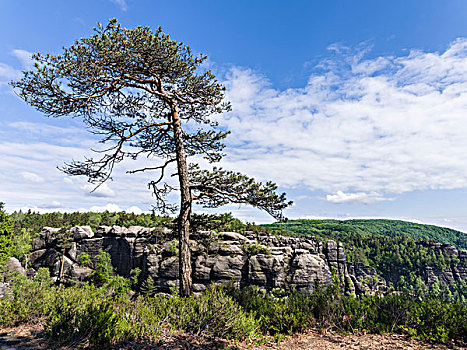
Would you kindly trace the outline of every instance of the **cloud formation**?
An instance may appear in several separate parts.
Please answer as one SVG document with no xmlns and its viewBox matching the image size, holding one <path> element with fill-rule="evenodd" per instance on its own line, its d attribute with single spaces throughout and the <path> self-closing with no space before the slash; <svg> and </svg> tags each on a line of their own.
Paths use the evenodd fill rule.
<svg viewBox="0 0 467 350">
<path fill-rule="evenodd" d="M 119 6 L 122 11 L 126 11 L 127 9 L 127 5 L 126 0 L 109 0 L 113 3 L 118 6 Z"/>
<path fill-rule="evenodd" d="M 319 63 L 305 87 L 281 91 L 273 88 L 267 78 L 249 69 L 233 67 L 225 80 L 228 98 L 232 103 L 233 111 L 219 119 L 220 124 L 232 130 L 224 166 L 241 170 L 263 179 L 272 179 L 285 187 L 294 188 L 302 186 L 327 193 L 327 200 L 336 203 L 367 200 L 377 201 L 414 190 L 467 188 L 467 87 L 467 39 L 461 38 L 450 44 L 444 52 L 425 52 L 414 50 L 404 57 L 389 56 L 366 59 L 367 47 L 354 50 L 336 45 L 331 46 L 332 57 Z"/>
<path fill-rule="evenodd" d="M 128 213 L 133 213 L 137 215 L 138 215 L 144 212 L 137 206 L 132 206 L 126 209 L 122 208 L 118 205 L 114 203 L 109 203 L 104 206 L 92 206 L 89 210 L 93 212 L 102 212 L 106 211 L 111 212 L 120 212 L 124 211 Z M 82 210 L 85 211 L 87 210 Z"/>
<path fill-rule="evenodd" d="M 11 51 L 11 54 L 15 56 L 21 63 L 23 68 L 28 70 L 33 68 L 34 66 L 34 62 L 32 59 L 32 53 L 28 51 L 21 49 L 15 49 Z"/>
<path fill-rule="evenodd" d="M 377 193 L 366 193 L 362 192 L 356 193 L 345 193 L 341 191 L 337 191 L 336 194 L 330 194 L 326 195 L 326 200 L 329 202 L 339 204 L 341 203 L 358 202 L 365 204 L 368 204 L 376 202 L 381 201 L 393 200 L 393 198 L 389 198 L 383 197 Z"/>
<path fill-rule="evenodd" d="M 95 197 L 115 197 L 115 191 L 110 188 L 107 183 L 104 183 L 100 185 L 100 186 L 96 188 L 96 185 L 90 184 L 85 185 L 81 187 L 82 189 L 86 191 L 88 195 Z"/>
<path fill-rule="evenodd" d="M 21 176 L 27 181 L 35 183 L 39 183 L 44 182 L 44 179 L 36 173 L 24 171 L 24 172 L 21 173 Z"/>
</svg>

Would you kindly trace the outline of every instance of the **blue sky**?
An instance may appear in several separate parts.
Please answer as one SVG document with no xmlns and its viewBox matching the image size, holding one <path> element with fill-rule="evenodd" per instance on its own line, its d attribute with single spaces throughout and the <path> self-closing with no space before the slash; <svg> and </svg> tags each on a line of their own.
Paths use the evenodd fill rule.
<svg viewBox="0 0 467 350">
<path fill-rule="evenodd" d="M 76 119 L 46 119 L 14 95 L 6 82 L 20 77 L 20 70 L 30 67 L 30 52 L 57 53 L 77 39 L 90 35 L 97 22 L 105 23 L 116 16 L 125 27 L 160 26 L 174 38 L 209 56 L 209 65 L 225 85 L 234 110 L 219 119 L 221 126 L 232 130 L 223 166 L 232 170 L 240 170 L 262 181 L 276 181 L 296 204 L 285 212 L 289 218 L 331 217 L 335 218 L 366 217 L 398 218 L 451 227 L 467 231 L 467 41 L 467 2 L 463 0 L 439 1 L 226 1 L 153 1 L 109 0 L 79 1 L 0 1 L 0 200 L 5 202 L 8 211 L 30 208 L 43 211 L 60 210 L 150 210 L 152 199 L 147 187 L 148 175 L 125 175 L 133 164 L 124 164 L 115 173 L 114 180 L 90 195 L 85 179 L 67 177 L 55 168 L 72 159 L 82 159 L 97 142 Z M 267 215 L 251 208 L 231 206 L 219 210 L 230 211 L 246 221 L 271 222 Z"/>
</svg>

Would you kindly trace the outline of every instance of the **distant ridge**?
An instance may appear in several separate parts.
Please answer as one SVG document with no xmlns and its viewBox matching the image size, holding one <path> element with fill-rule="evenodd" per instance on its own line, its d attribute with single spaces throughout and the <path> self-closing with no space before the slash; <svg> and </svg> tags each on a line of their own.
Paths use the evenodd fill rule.
<svg viewBox="0 0 467 350">
<path fill-rule="evenodd" d="M 467 234 L 463 232 L 448 228 L 399 220 L 379 219 L 362 219 L 340 220 L 331 219 L 317 220 L 300 219 L 298 220 L 290 220 L 286 222 L 263 225 L 273 230 L 282 230 L 286 233 L 295 234 L 313 235 L 324 238 L 342 239 L 344 242 L 346 237 L 352 234 L 357 234 L 363 237 L 374 235 L 395 238 L 393 237 L 404 236 L 416 240 L 433 240 L 442 243 L 448 243 L 459 249 L 467 249 Z"/>
</svg>

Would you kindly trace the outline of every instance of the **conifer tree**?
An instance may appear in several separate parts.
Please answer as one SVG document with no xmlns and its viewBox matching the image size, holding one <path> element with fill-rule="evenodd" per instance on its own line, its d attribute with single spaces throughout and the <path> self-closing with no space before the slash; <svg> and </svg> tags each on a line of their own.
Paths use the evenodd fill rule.
<svg viewBox="0 0 467 350">
<path fill-rule="evenodd" d="M 261 184 L 244 175 L 215 167 L 211 170 L 202 170 L 196 165 L 189 165 L 186 159 L 200 154 L 212 164 L 222 159 L 223 141 L 229 132 L 215 129 L 217 125 L 212 119 L 212 115 L 230 111 L 230 105 L 224 101 L 224 88 L 209 70 L 203 70 L 201 65 L 207 57 L 203 55 L 194 56 L 189 47 L 172 39 L 159 28 L 154 32 L 148 27 L 124 28 L 113 18 L 106 26 L 98 24 L 94 35 L 78 40 L 60 55 L 34 54 L 35 69 L 24 72 L 23 79 L 12 83 L 21 98 L 46 115 L 52 117 L 70 116 L 80 118 L 91 132 L 101 137 L 101 142 L 110 146 L 96 158 L 88 158 L 83 161 L 73 161 L 61 168 L 66 174 L 87 176 L 89 182 L 98 186 L 109 179 L 115 166 L 125 159 L 134 160 L 141 157 L 158 158 L 159 162 L 147 167 L 134 169 L 130 173 L 149 171 L 158 172 L 148 185 L 156 200 L 155 207 L 164 214 L 178 211 L 178 226 L 180 261 L 180 295 L 192 294 L 191 261 L 189 248 L 190 218 L 193 201 L 208 207 L 216 207 L 229 203 L 246 203 L 265 210 L 278 220 L 282 219 L 282 211 L 289 203 L 284 194 L 276 194 L 276 185 L 270 182 Z M 171 165 L 175 165 L 179 186 L 163 181 Z M 168 202 L 167 195 L 175 189 L 180 195 L 180 206 Z"/>
</svg>

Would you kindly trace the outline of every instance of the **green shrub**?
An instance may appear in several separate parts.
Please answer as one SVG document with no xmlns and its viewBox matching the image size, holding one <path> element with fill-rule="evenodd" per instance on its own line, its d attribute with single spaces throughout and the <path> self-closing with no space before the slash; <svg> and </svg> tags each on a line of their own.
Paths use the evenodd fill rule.
<svg viewBox="0 0 467 350">
<path fill-rule="evenodd" d="M 248 257 L 250 258 L 253 256 L 260 254 L 270 255 L 271 254 L 269 248 L 265 246 L 258 244 L 254 243 L 252 244 L 245 244 L 243 247 L 244 250 Z"/>
<path fill-rule="evenodd" d="M 202 333 L 217 337 L 229 339 L 243 339 L 254 335 L 257 329 L 257 325 L 253 317 L 247 313 L 229 296 L 224 291 L 222 287 L 218 287 L 211 285 L 199 296 L 193 296 L 188 298 L 173 297 L 169 300 L 177 306 L 180 312 L 172 314 L 171 322 L 179 328 L 186 331 L 200 334 Z"/>
<path fill-rule="evenodd" d="M 123 341 L 155 342 L 159 339 L 164 329 L 173 331 L 202 334 L 229 339 L 242 339 L 255 335 L 258 327 L 252 316 L 244 312 L 236 302 L 226 294 L 221 288 L 212 286 L 200 295 L 183 298 L 176 295 L 169 298 L 158 296 L 154 298 L 145 298 L 141 296 L 135 299 L 130 299 L 126 294 L 118 297 L 107 297 L 91 292 L 84 295 L 80 293 L 81 301 L 76 303 L 76 291 L 71 295 L 64 295 L 55 306 L 55 311 L 50 316 L 46 324 L 46 333 L 54 340 L 60 344 L 72 347 L 81 344 L 86 344 L 96 348 L 100 348 Z"/>
<path fill-rule="evenodd" d="M 90 303 L 85 303 L 85 306 L 75 307 L 66 307 L 70 305 L 57 304 L 55 316 L 48 319 L 46 326 L 46 333 L 50 338 L 59 342 L 60 344 L 72 347 L 84 343 L 101 348 L 109 345 L 119 337 L 118 317 L 113 308 L 112 304 L 108 300 L 104 299 L 102 300 L 94 300 Z"/>
<path fill-rule="evenodd" d="M 92 265 L 92 261 L 90 255 L 85 252 L 83 252 L 79 254 L 77 258 L 79 259 L 78 262 L 80 266 L 87 267 L 91 267 Z"/>
<path fill-rule="evenodd" d="M 48 269 L 40 268 L 35 278 L 30 278 L 16 273 L 12 274 L 8 277 L 11 291 L 6 297 L 0 300 L 0 326 L 12 326 L 20 323 L 34 320 L 48 314 L 55 299 L 57 294 L 57 288 L 53 286 Z"/>
<path fill-rule="evenodd" d="M 101 286 L 108 282 L 112 279 L 113 275 L 113 268 L 111 262 L 111 258 L 110 254 L 99 249 L 99 253 L 96 256 L 94 260 L 94 267 L 93 272 L 90 277 L 93 282 L 98 286 Z"/>
<path fill-rule="evenodd" d="M 310 296 L 303 293 L 293 292 L 282 298 L 277 298 L 270 294 L 262 293 L 257 286 L 249 286 L 239 290 L 229 288 L 228 292 L 245 310 L 251 312 L 259 323 L 262 332 L 273 335 L 279 333 L 286 333 L 291 334 L 298 331 L 302 331 L 312 324 L 312 313 L 310 309 L 311 301 Z"/>
</svg>

